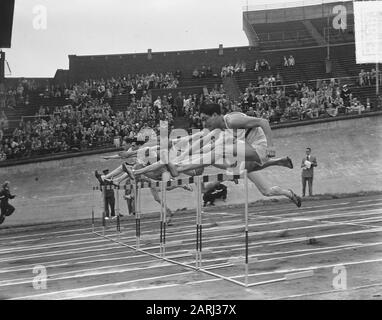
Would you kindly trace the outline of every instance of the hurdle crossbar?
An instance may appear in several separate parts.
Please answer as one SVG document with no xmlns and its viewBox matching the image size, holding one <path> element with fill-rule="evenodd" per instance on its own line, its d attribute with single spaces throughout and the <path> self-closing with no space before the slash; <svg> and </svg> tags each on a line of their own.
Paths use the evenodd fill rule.
<svg viewBox="0 0 382 320">
<path fill-rule="evenodd" d="M 111 189 L 120 189 L 120 185 L 108 185 L 97 187 L 93 187 L 93 190 L 101 190 L 103 193 L 103 234 L 93 231 L 94 234 L 136 251 L 192 270 L 202 272 L 208 275 L 245 287 L 251 287 L 264 284 L 271 283 L 309 276 L 308 273 L 288 275 L 282 278 L 248 284 L 249 270 L 249 244 L 248 185 L 247 171 L 245 169 L 242 174 L 238 175 L 230 174 L 219 174 L 191 177 L 170 180 L 168 177 L 162 176 L 162 181 L 151 180 L 142 182 L 142 181 L 123 186 L 123 189 L 133 191 L 136 216 L 136 247 L 122 242 L 119 238 L 116 240 L 105 234 L 105 218 L 106 190 Z M 244 282 L 237 280 L 238 276 L 228 277 L 210 270 L 231 265 L 233 264 L 227 263 L 202 267 L 202 194 L 202 183 L 219 181 L 220 182 L 233 180 L 235 179 L 244 179 L 244 185 L 245 196 L 244 217 L 245 225 L 244 236 L 245 250 L 244 263 L 245 269 L 244 278 Z M 166 195 L 167 187 L 180 186 L 195 183 L 196 214 L 196 241 L 195 266 L 172 259 L 165 256 L 166 234 L 166 213 L 167 207 L 166 202 Z M 140 221 L 141 199 L 141 190 L 145 188 L 160 188 L 161 194 L 160 240 L 160 253 L 156 254 L 140 248 Z M 117 202 L 117 209 L 119 217 L 119 202 Z M 116 195 L 119 197 L 118 190 Z M 121 227 L 117 226 L 117 230 Z M 95 216 L 93 211 L 92 216 Z"/>
<path fill-rule="evenodd" d="M 228 181 L 236 179 L 243 179 L 245 174 L 234 175 L 236 174 L 227 174 L 219 173 L 221 174 L 205 175 L 203 176 L 188 177 L 176 179 L 172 179 L 164 182 L 150 179 L 147 181 L 139 181 L 135 184 L 142 189 L 149 188 L 161 188 L 161 185 L 164 183 L 166 187 L 170 187 L 181 186 L 194 183 L 197 177 L 200 177 L 202 183 L 207 182 L 213 182 L 217 181 L 221 182 Z M 107 185 L 102 188 L 109 189 L 118 189 L 122 187 L 118 185 Z M 131 190 L 134 184 L 125 184 L 122 188 L 126 190 Z M 94 190 L 98 190 L 101 188 L 95 185 Z"/>
<path fill-rule="evenodd" d="M 167 188 L 166 183 L 170 180 L 169 173 L 165 171 L 162 175 L 162 183 L 160 183 L 161 195 L 160 217 L 160 255 L 165 257 L 166 237 L 167 215 Z"/>
</svg>

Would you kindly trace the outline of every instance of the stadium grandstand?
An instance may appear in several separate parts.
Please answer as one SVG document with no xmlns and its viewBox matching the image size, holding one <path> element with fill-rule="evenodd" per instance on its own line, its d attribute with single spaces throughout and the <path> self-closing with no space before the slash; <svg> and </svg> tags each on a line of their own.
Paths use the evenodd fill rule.
<svg viewBox="0 0 382 320">
<path fill-rule="evenodd" d="M 382 299 L 382 274 L 382 105 L 380 64 L 382 56 L 376 30 L 382 16 L 382 1 L 290 0 L 254 0 L 242 8 L 237 0 L 123 0 L 78 1 L 0 0 L 0 61 L 0 300 L 134 300 L 127 310 L 139 319 L 208 317 L 223 316 L 244 320 L 258 310 L 251 300 L 324 299 Z M 101 311 L 86 305 L 86 314 Z M 12 37 L 13 12 L 16 26 Z"/>
<path fill-rule="evenodd" d="M 276 9 L 248 8 L 243 13 L 243 29 L 248 38 L 248 47 L 197 49 L 190 51 L 153 52 L 149 49 L 146 53 L 85 56 L 69 55 L 69 70 L 58 70 L 53 78 L 5 78 L 1 86 L 1 121 L 0 158 L 2 162 L 33 157 L 115 146 L 119 147 L 126 138 L 136 138 L 143 127 L 158 127 L 158 120 L 168 120 L 172 126 L 188 129 L 202 127 L 198 108 L 204 102 L 212 101 L 220 104 L 224 112 L 239 111 L 266 118 L 274 125 L 295 121 L 308 121 L 373 112 L 381 109 L 381 99 L 378 93 L 376 66 L 371 64 L 360 65 L 356 63 L 355 48 L 353 2 L 352 1 Z"/>
</svg>

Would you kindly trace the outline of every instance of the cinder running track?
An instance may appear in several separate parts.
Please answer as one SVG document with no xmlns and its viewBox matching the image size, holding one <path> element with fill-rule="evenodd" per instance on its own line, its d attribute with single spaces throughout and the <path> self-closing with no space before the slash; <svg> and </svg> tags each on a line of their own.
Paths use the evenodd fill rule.
<svg viewBox="0 0 382 320">
<path fill-rule="evenodd" d="M 246 288 L 133 250 L 93 234 L 90 220 L 2 230 L 0 234 L 0 299 L 7 299 L 327 299 L 382 299 L 382 195 L 369 196 L 304 202 L 302 208 L 298 209 L 291 203 L 269 203 L 263 206 L 250 206 L 249 250 L 250 260 L 250 283 L 282 278 L 293 273 L 312 269 L 313 275 L 307 278 L 283 281 Z M 233 209 L 217 208 L 206 210 L 203 220 L 203 266 L 223 275 L 243 281 L 244 265 L 243 207 Z M 178 212 L 167 230 L 166 257 L 195 266 L 195 212 Z M 141 222 L 142 230 L 141 248 L 153 253 L 159 253 L 159 214 L 145 216 Z M 133 217 L 123 217 L 119 241 L 135 246 L 135 221 Z M 47 275 L 46 288 L 34 288 L 33 284 L 42 285 L 34 277 L 41 275 L 41 267 L 46 268 Z M 105 234 L 117 240 L 114 221 L 108 223 Z M 102 233 L 102 226 L 97 219 L 96 230 Z"/>
</svg>

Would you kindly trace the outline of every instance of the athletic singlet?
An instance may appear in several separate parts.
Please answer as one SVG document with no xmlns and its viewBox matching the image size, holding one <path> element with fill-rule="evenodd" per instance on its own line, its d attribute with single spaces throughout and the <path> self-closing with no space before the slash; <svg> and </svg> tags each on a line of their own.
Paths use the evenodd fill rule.
<svg viewBox="0 0 382 320">
<path fill-rule="evenodd" d="M 138 151 L 138 155 L 132 156 L 127 159 L 126 159 L 125 163 L 131 166 L 137 164 L 147 165 L 151 163 L 150 162 L 154 163 L 156 158 L 156 161 L 160 161 L 158 159 L 159 154 L 156 152 L 152 150 L 146 149 L 144 152 L 140 151 Z M 136 151 L 139 150 L 139 147 L 134 149 L 130 147 L 127 152 Z"/>
<path fill-rule="evenodd" d="M 243 139 L 243 138 L 251 145 L 255 144 L 256 145 L 261 145 L 266 147 L 267 145 L 267 140 L 263 130 L 261 127 L 253 127 L 255 128 L 246 129 L 244 134 L 244 132 L 240 135 L 238 135 L 237 139 Z M 239 112 L 232 112 L 230 113 L 225 115 L 223 118 L 227 129 L 231 129 L 228 124 L 230 119 L 228 118 L 231 116 L 236 115 L 247 116 L 243 113 Z M 243 133 L 245 136 L 242 136 Z"/>
</svg>

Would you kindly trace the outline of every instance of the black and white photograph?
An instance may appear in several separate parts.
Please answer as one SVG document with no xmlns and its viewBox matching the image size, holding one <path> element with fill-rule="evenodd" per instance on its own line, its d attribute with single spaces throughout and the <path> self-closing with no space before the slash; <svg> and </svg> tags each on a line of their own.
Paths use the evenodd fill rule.
<svg viewBox="0 0 382 320">
<path fill-rule="evenodd" d="M 208 318 L 245 319 L 243 302 L 253 312 L 250 302 L 270 300 L 382 300 L 382 50 L 382 1 L 276 0 L 0 0 L 0 300 L 121 300 L 139 308 L 137 319 Z"/>
</svg>

